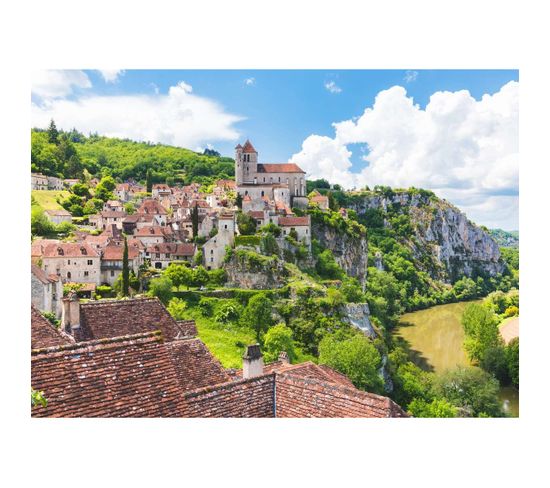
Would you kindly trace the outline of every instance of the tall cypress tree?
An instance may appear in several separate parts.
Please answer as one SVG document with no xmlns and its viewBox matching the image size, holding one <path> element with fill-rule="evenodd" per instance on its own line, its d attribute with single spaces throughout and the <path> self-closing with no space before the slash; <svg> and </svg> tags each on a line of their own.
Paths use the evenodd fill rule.
<svg viewBox="0 0 550 488">
<path fill-rule="evenodd" d="M 199 217 L 198 207 L 196 202 L 192 212 L 192 226 L 193 236 L 195 239 L 198 235 Z"/>
<path fill-rule="evenodd" d="M 129 295 L 129 273 L 128 250 L 128 245 L 126 235 L 124 238 L 123 265 L 122 274 L 122 293 L 125 297 Z"/>
<path fill-rule="evenodd" d="M 150 167 L 147 171 L 146 176 L 146 191 L 149 193 L 153 192 L 152 191 L 152 175 Z"/>
<path fill-rule="evenodd" d="M 52 143 L 57 145 L 59 142 L 58 138 L 59 134 L 54 121 L 55 120 L 51 119 L 50 124 L 47 131 L 48 135 L 48 143 Z"/>
</svg>

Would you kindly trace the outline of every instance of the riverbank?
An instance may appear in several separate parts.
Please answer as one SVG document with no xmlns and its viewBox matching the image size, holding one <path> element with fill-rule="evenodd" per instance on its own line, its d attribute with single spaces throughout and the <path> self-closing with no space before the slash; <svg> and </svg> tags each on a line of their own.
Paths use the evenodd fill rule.
<svg viewBox="0 0 550 488">
<path fill-rule="evenodd" d="M 424 370 L 440 374 L 446 370 L 453 369 L 459 366 L 469 366 L 470 364 L 463 348 L 464 334 L 461 319 L 464 309 L 471 303 L 480 302 L 480 300 L 435 306 L 430 308 L 405 314 L 401 318 L 399 325 L 395 331 L 395 335 L 406 342 L 410 349 L 412 361 Z M 513 387 L 502 387 L 499 395 L 507 412 L 513 416 L 519 416 L 519 391 Z"/>
</svg>

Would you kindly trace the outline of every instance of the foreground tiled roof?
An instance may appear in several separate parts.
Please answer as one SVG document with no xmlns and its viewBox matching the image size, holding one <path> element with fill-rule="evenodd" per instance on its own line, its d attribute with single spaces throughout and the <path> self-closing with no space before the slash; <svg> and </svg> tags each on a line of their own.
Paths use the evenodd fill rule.
<svg viewBox="0 0 550 488">
<path fill-rule="evenodd" d="M 230 381 L 230 377 L 217 359 L 213 357 L 202 341 L 196 338 L 194 339 L 178 340 L 165 344 L 166 347 L 172 359 L 180 384 L 185 391 L 193 390 L 207 386 L 220 384 Z"/>
<path fill-rule="evenodd" d="M 109 338 L 153 331 L 161 329 L 165 340 L 172 340 L 181 335 L 181 331 L 162 303 L 156 298 L 141 298 L 122 300 L 110 300 L 92 301 L 80 304 L 80 329 L 75 330 L 75 338 L 80 341 L 86 341 L 104 338 Z"/>
<path fill-rule="evenodd" d="M 43 317 L 38 309 L 31 305 L 31 349 L 37 349 L 70 344 L 73 342 L 70 337 L 62 333 L 51 324 L 48 320 Z"/>
<path fill-rule="evenodd" d="M 182 390 L 168 350 L 162 346 L 160 331 L 118 338 L 80 343 L 72 346 L 62 346 L 33 352 L 31 360 L 32 388 L 43 392 L 48 401 L 47 407 L 33 407 L 32 415 L 39 417 L 175 417 L 182 416 Z"/>
<path fill-rule="evenodd" d="M 258 173 L 306 173 L 299 166 L 293 163 L 270 164 L 266 163 L 261 163 L 257 165 L 257 169 Z"/>
</svg>

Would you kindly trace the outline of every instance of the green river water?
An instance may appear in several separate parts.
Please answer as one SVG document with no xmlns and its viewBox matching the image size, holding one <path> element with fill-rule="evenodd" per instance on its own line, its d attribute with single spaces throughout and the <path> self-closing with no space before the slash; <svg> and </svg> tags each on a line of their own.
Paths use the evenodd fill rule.
<svg viewBox="0 0 550 488">
<path fill-rule="evenodd" d="M 472 302 L 463 302 L 437 306 L 423 310 L 406 314 L 401 317 L 400 324 L 395 333 L 409 343 L 413 356 L 413 361 L 420 367 L 425 370 L 439 373 L 457 366 L 464 366 L 469 364 L 468 360 L 463 349 L 464 334 L 460 320 L 465 307 Z M 519 416 L 519 395 L 517 389 L 510 387 L 502 387 L 499 395 L 506 411 L 513 416 Z"/>
</svg>

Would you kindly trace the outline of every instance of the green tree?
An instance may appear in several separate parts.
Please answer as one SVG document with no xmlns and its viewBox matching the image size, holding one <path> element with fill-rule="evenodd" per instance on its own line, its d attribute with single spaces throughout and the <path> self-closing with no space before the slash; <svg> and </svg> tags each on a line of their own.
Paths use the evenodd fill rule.
<svg viewBox="0 0 550 488">
<path fill-rule="evenodd" d="M 129 202 L 124 205 L 124 209 L 127 214 L 130 215 L 134 214 L 137 211 L 133 202 Z"/>
<path fill-rule="evenodd" d="M 466 338 L 464 344 L 465 349 L 470 360 L 475 364 L 479 364 L 483 359 L 485 354 L 488 349 L 498 347 L 502 345 L 502 340 L 500 337 L 496 318 L 492 310 L 485 306 L 476 303 L 472 303 L 465 308 L 462 318 L 462 323 Z"/>
<path fill-rule="evenodd" d="M 114 198 L 113 191 L 115 189 L 116 185 L 114 178 L 111 176 L 104 176 L 98 184 L 95 189 L 95 198 L 102 200 L 104 202 Z"/>
<path fill-rule="evenodd" d="M 59 135 L 59 133 L 56 127 L 55 123 L 53 119 L 51 119 L 47 132 L 48 138 L 48 142 L 52 144 L 56 144 L 57 145 L 59 141 L 58 139 Z"/>
<path fill-rule="evenodd" d="M 149 285 L 149 289 L 148 294 L 151 296 L 155 296 L 159 298 L 166 306 L 172 298 L 173 294 L 172 290 L 173 284 L 170 279 L 164 276 L 163 276 L 152 279 Z"/>
<path fill-rule="evenodd" d="M 152 191 L 152 184 L 153 186 L 152 177 L 152 172 L 150 168 L 148 168 L 146 174 L 146 191 L 147 193 L 151 193 Z"/>
<path fill-rule="evenodd" d="M 353 383 L 358 388 L 374 392 L 383 392 L 383 381 L 378 372 L 382 364 L 380 353 L 369 339 L 361 334 L 358 334 L 350 338 L 343 340 L 339 340 L 332 335 L 325 336 L 319 345 L 319 364 L 325 364 L 346 375 Z"/>
<path fill-rule="evenodd" d="M 164 272 L 164 276 L 168 277 L 172 281 L 173 285 L 177 287 L 184 286 L 189 287 L 193 282 L 193 271 L 189 267 L 182 263 L 170 263 Z"/>
<path fill-rule="evenodd" d="M 257 342 L 261 342 L 263 334 L 271 327 L 273 321 L 272 318 L 272 311 L 273 303 L 264 293 L 258 293 L 251 298 L 243 312 L 241 319 L 242 326 L 255 330 Z"/>
<path fill-rule="evenodd" d="M 129 296 L 129 272 L 128 249 L 128 245 L 126 235 L 124 238 L 124 242 L 122 270 L 122 292 L 123 296 Z"/>
<path fill-rule="evenodd" d="M 184 300 L 176 298 L 172 298 L 169 303 L 167 309 L 171 316 L 176 320 L 185 320 L 186 304 Z"/>
<path fill-rule="evenodd" d="M 503 416 L 501 404 L 498 396 L 499 388 L 499 382 L 490 374 L 477 367 L 461 367 L 447 372 L 438 377 L 434 387 L 434 391 L 437 397 L 444 399 L 459 409 L 460 416 L 477 417 L 481 416 L 498 417 Z"/>
<path fill-rule="evenodd" d="M 199 287 L 204 286 L 208 283 L 209 279 L 209 275 L 206 269 L 201 265 L 198 265 L 193 271 L 192 280 L 192 284 L 195 286 Z"/>
<path fill-rule="evenodd" d="M 421 418 L 452 418 L 457 416 L 457 408 L 445 400 L 443 399 L 435 399 L 429 402 L 419 398 L 415 398 L 409 405 L 408 410 L 414 417 Z"/>
<path fill-rule="evenodd" d="M 263 347 L 264 357 L 267 362 L 275 361 L 278 357 L 279 353 L 285 351 L 288 355 L 291 362 L 295 359 L 295 349 L 292 330 L 283 323 L 280 323 L 268 329 L 265 335 Z"/>
<path fill-rule="evenodd" d="M 241 194 L 237 192 L 235 199 L 235 205 L 240 209 L 242 209 L 242 198 Z"/>
<path fill-rule="evenodd" d="M 191 216 L 193 237 L 197 237 L 198 235 L 199 223 L 199 213 L 197 204 L 195 202 L 195 204 L 192 210 Z"/>
<path fill-rule="evenodd" d="M 256 223 L 255 219 L 248 214 L 240 212 L 237 215 L 237 223 L 240 235 L 251 235 L 255 234 L 256 230 Z"/>
<path fill-rule="evenodd" d="M 55 227 L 53 223 L 48 219 L 41 207 L 33 205 L 31 208 L 31 231 L 32 235 L 39 236 L 46 236 L 51 234 L 55 232 Z"/>
<path fill-rule="evenodd" d="M 508 344 L 505 349 L 505 353 L 507 362 L 508 370 L 508 374 L 513 385 L 519 388 L 519 338 L 513 338 Z"/>
<path fill-rule="evenodd" d="M 343 275 L 342 269 L 339 267 L 332 253 L 329 249 L 326 249 L 320 253 L 317 259 L 316 268 L 317 273 L 323 278 L 332 279 L 337 279 L 342 277 Z"/>
</svg>

